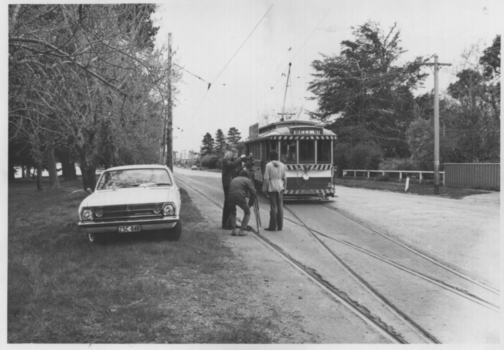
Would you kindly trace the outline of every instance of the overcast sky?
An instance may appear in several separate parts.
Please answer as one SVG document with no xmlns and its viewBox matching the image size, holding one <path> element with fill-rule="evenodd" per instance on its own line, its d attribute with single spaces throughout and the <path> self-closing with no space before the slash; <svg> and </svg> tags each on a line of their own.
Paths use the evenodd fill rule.
<svg viewBox="0 0 504 350">
<path fill-rule="evenodd" d="M 177 105 L 174 109 L 174 151 L 199 150 L 203 136 L 208 131 L 213 137 L 219 127 L 227 134 L 230 127 L 237 127 L 245 139 L 248 135 L 248 126 L 258 122 L 262 113 L 276 114 L 281 111 L 285 94 L 286 76 L 289 62 L 292 62 L 291 73 L 292 83 L 287 90 L 286 108 L 317 109 L 316 101 L 307 101 L 312 95 L 306 90 L 312 74 L 311 63 L 323 55 L 340 55 L 340 42 L 353 38 L 351 27 L 361 25 L 370 20 L 378 22 L 385 31 L 396 23 L 401 35 L 402 47 L 408 51 L 401 58 L 402 63 L 418 57 L 438 54 L 440 62 L 454 64 L 440 72 L 440 88 L 442 92 L 455 78 L 454 74 L 462 62 L 461 53 L 477 43 L 482 48 L 489 46 L 502 27 L 503 2 L 495 0 L 426 0 L 419 1 L 399 0 L 233 0 L 168 0 L 161 5 L 157 14 L 158 44 L 167 43 L 167 32 L 173 35 L 174 62 L 187 69 L 178 85 Z M 423 92 L 433 88 L 432 73 L 426 80 Z M 308 119 L 305 111 L 300 119 Z M 203 81 L 190 74 L 199 76 Z M 431 68 L 425 68 L 431 74 Z M 207 83 L 212 83 L 210 90 Z"/>
</svg>

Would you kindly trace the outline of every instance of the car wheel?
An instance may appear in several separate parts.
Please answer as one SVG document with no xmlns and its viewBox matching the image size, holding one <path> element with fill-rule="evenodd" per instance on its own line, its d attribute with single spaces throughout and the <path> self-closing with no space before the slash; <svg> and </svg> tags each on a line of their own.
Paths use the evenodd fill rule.
<svg viewBox="0 0 504 350">
<path fill-rule="evenodd" d="M 171 241 L 177 241 L 180 239 L 182 232 L 182 224 L 180 220 L 179 220 L 176 225 L 176 226 L 171 229 L 168 230 L 168 239 Z"/>
<path fill-rule="evenodd" d="M 95 233 L 88 233 L 88 239 L 90 243 L 94 244 L 98 244 L 103 242 L 103 238 L 102 235 Z"/>
</svg>

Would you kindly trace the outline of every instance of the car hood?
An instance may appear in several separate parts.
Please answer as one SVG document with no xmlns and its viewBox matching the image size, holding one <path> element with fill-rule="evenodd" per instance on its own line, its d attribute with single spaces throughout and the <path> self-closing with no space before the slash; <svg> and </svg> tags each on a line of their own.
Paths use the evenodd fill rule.
<svg viewBox="0 0 504 350">
<path fill-rule="evenodd" d="M 176 195 L 177 187 L 142 187 L 140 188 L 127 188 L 111 190 L 96 191 L 85 199 L 82 203 L 81 207 L 107 206 L 114 205 L 143 204 L 143 203 L 176 202 Z"/>
</svg>

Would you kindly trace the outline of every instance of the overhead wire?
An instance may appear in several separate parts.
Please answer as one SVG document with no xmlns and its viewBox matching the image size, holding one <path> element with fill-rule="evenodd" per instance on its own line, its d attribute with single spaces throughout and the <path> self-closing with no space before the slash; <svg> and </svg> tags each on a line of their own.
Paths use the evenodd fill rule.
<svg viewBox="0 0 504 350">
<path fill-rule="evenodd" d="M 241 45 L 224 67 L 219 73 L 215 79 L 210 83 L 209 84 L 204 96 L 203 97 L 201 101 L 196 110 L 192 116 L 191 119 L 195 116 L 202 104 L 206 97 L 208 92 L 210 89 L 211 85 L 215 82 L 230 63 L 248 40 L 269 12 L 274 5 L 273 3 L 266 12 L 253 29 L 242 44 Z"/>
<path fill-rule="evenodd" d="M 301 50 L 310 39 L 323 21 L 326 17 L 333 7 L 334 5 L 329 8 L 329 9 L 325 14 L 321 20 L 313 30 L 309 36 L 302 45 L 296 53 L 292 58 L 291 61 L 298 55 Z"/>
<path fill-rule="evenodd" d="M 327 16 L 333 7 L 334 6 L 331 6 L 321 19 L 305 41 L 294 55 L 289 61 L 291 61 L 295 58 L 310 39 L 323 21 Z M 282 76 L 285 75 L 285 70 L 283 74 L 283 75 L 281 75 L 274 85 L 274 87 L 270 88 L 264 95 L 257 100 L 254 104 L 247 108 L 248 109 L 253 107 L 274 89 L 278 83 Z M 242 116 L 247 113 L 252 112 L 249 110 L 239 115 L 240 116 Z M 292 93 L 292 88 L 291 90 L 291 95 Z M 291 79 L 291 83 L 292 85 L 292 81 Z"/>
<path fill-rule="evenodd" d="M 274 5 L 273 3 L 270 7 L 256 25 L 250 33 L 245 40 L 231 58 L 217 76 L 212 82 L 212 84 L 215 82 L 226 68 L 238 53 L 248 40 L 266 16 Z"/>
</svg>

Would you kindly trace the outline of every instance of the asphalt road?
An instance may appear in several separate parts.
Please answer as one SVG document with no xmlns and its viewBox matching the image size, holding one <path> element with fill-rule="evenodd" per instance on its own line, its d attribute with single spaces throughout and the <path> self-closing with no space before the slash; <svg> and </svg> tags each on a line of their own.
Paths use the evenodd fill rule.
<svg viewBox="0 0 504 350">
<path fill-rule="evenodd" d="M 478 274 L 464 274 L 464 269 L 457 269 L 455 264 L 444 264 L 443 259 L 436 259 L 436 249 L 431 254 L 427 246 L 418 249 L 384 233 L 380 228 L 354 220 L 338 209 L 341 199 L 324 202 L 316 201 L 286 202 L 284 230 L 280 232 L 260 232 L 264 237 L 288 255 L 313 271 L 372 319 L 377 320 L 409 343 L 439 342 L 444 343 L 499 343 L 499 293 L 482 278 L 478 280 Z M 220 174 L 175 168 L 176 177 L 192 188 L 195 203 L 200 206 L 215 206 L 223 201 Z M 270 216 L 266 197 L 260 196 L 261 219 L 265 224 Z M 291 274 L 300 274 L 296 269 L 291 269 Z M 409 196 L 413 202 L 419 199 Z M 381 219 L 387 221 L 386 213 Z M 276 254 L 270 249 L 267 254 Z M 403 223 L 407 231 L 408 222 Z"/>
</svg>

